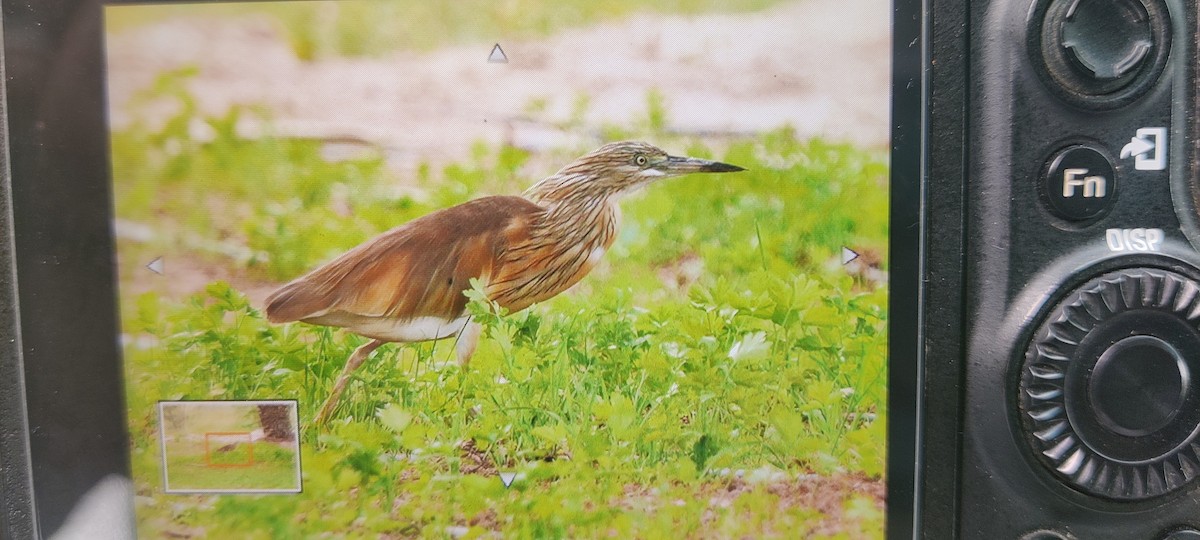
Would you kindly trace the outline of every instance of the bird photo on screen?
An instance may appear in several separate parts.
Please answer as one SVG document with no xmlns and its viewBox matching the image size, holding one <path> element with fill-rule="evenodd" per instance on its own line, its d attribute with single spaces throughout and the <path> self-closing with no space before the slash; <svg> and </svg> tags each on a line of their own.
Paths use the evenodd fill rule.
<svg viewBox="0 0 1200 540">
<path fill-rule="evenodd" d="M 375 349 L 388 342 L 416 342 L 456 337 L 456 357 L 464 367 L 475 349 L 482 328 L 466 314 L 471 279 L 481 280 L 487 299 L 512 313 L 561 294 L 590 272 L 615 240 L 619 225 L 621 196 L 655 181 L 684 174 L 736 172 L 744 168 L 710 160 L 672 156 L 648 143 L 627 141 L 607 144 L 581 157 L 529 188 L 522 196 L 487 196 L 435 212 L 386 231 L 275 291 L 266 299 L 266 314 L 271 323 L 301 322 L 343 328 L 372 340 L 352 352 L 315 420 L 321 424 L 329 419 L 351 375 Z"/>
</svg>

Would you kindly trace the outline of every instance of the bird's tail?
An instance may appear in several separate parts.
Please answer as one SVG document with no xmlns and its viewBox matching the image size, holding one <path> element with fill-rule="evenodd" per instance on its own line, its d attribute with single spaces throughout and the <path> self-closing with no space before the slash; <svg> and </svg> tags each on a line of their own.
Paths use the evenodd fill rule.
<svg viewBox="0 0 1200 540">
<path fill-rule="evenodd" d="M 327 308 L 324 296 L 315 292 L 312 286 L 302 280 L 297 280 L 285 285 L 271 294 L 265 301 L 265 310 L 268 321 L 275 323 L 281 323 L 297 321 L 316 316 Z"/>
</svg>

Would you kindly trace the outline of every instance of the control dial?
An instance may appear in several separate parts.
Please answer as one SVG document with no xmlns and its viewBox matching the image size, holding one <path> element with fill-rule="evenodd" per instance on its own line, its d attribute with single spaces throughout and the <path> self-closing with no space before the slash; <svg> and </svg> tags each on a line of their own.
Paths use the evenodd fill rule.
<svg viewBox="0 0 1200 540">
<path fill-rule="evenodd" d="M 1034 335 L 1022 363 L 1017 395 L 1025 440 L 1040 461 L 1062 481 L 1084 493 L 1120 500 L 1141 500 L 1164 494 L 1192 483 L 1200 473 L 1200 346 L 1200 282 L 1174 271 L 1146 268 L 1120 270 L 1101 275 L 1075 290 L 1054 307 Z"/>
</svg>

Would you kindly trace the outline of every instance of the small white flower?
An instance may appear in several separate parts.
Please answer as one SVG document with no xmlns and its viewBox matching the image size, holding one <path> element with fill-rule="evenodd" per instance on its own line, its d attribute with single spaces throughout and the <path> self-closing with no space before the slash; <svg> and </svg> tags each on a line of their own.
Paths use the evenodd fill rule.
<svg viewBox="0 0 1200 540">
<path fill-rule="evenodd" d="M 766 356 L 770 349 L 770 345 L 767 340 L 765 332 L 759 332 L 745 334 L 743 338 L 732 346 L 728 354 L 730 359 L 735 360 L 757 358 Z"/>
</svg>

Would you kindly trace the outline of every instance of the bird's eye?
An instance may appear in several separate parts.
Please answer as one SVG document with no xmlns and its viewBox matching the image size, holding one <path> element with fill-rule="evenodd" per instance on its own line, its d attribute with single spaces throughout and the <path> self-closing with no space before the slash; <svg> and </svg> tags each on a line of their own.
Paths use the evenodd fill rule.
<svg viewBox="0 0 1200 540">
<path fill-rule="evenodd" d="M 634 161 L 636 165 L 641 166 L 645 166 L 649 160 L 643 155 L 638 154 L 635 158 Z"/>
</svg>

